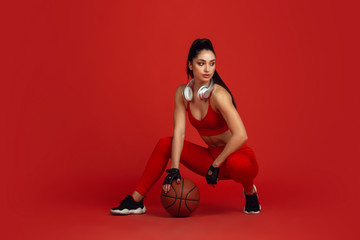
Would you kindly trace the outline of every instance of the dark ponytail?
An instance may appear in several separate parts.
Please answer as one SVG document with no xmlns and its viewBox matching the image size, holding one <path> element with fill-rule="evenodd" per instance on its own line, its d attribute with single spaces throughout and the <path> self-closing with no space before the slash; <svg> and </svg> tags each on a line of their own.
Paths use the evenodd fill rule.
<svg viewBox="0 0 360 240">
<path fill-rule="evenodd" d="M 188 82 L 191 76 L 191 78 L 193 78 L 193 74 L 192 70 L 190 70 L 189 66 L 189 62 L 192 62 L 193 58 L 197 57 L 197 56 L 200 52 L 201 51 L 205 49 L 207 50 L 211 50 L 214 54 L 216 56 L 214 49 L 210 40 L 208 39 L 196 39 L 192 44 L 189 51 L 186 67 Z M 231 92 L 219 75 L 215 69 L 213 77 L 214 83 L 215 83 L 223 87 L 228 91 L 231 96 L 234 107 L 237 108 L 235 102 L 235 101 Z"/>
</svg>

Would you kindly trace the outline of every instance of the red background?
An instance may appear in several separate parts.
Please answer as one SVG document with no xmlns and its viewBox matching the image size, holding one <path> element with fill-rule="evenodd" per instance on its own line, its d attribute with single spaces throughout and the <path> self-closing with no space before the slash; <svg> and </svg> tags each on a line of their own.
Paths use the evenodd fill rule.
<svg viewBox="0 0 360 240">
<path fill-rule="evenodd" d="M 358 238 L 357 224 L 359 193 L 359 96 L 358 23 L 356 5 L 348 1 L 225 1 L 86 1 L 13 1 L 1 4 L 2 52 L 1 76 L 2 134 L 1 155 L 2 163 L 1 182 L 2 232 L 6 239 L 149 239 L 182 238 L 231 239 L 235 238 L 272 239 Z M 119 217 L 109 215 L 109 209 L 134 190 L 150 154 L 159 138 L 172 135 L 173 98 L 176 87 L 187 81 L 185 71 L 187 54 L 192 41 L 197 38 L 209 38 L 214 45 L 217 61 L 217 71 L 233 93 L 249 137 L 248 145 L 254 149 L 261 169 L 256 182 L 263 211 L 260 215 L 250 216 L 243 214 L 244 199 L 241 194 L 241 186 L 231 181 L 220 182 L 214 190 L 206 184 L 205 179 L 180 166 L 183 176 L 192 179 L 201 190 L 201 205 L 190 218 L 178 219 L 169 217 L 160 204 L 161 179 L 150 191 L 145 201 L 148 211 L 146 215 Z M 188 121 L 186 140 L 205 145 Z"/>
</svg>

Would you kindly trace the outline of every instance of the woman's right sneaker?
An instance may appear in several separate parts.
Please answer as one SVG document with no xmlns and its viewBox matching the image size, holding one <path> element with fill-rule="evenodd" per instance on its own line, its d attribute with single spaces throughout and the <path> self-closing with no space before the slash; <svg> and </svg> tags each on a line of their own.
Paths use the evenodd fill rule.
<svg viewBox="0 0 360 240">
<path fill-rule="evenodd" d="M 146 208 L 143 203 L 143 198 L 142 200 L 138 202 L 134 201 L 133 197 L 130 195 L 128 195 L 121 201 L 119 206 L 111 209 L 110 212 L 111 214 L 118 215 L 138 214 L 142 214 L 146 212 Z"/>
</svg>

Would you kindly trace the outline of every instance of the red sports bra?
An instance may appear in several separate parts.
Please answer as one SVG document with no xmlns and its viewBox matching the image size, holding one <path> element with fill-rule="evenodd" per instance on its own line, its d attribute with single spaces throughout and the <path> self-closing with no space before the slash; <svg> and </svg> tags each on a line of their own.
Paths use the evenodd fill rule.
<svg viewBox="0 0 360 240">
<path fill-rule="evenodd" d="M 189 106 L 189 102 L 187 103 L 188 115 L 190 123 L 196 128 L 200 135 L 205 136 L 210 136 L 217 135 L 224 132 L 229 129 L 226 122 L 222 116 L 222 115 L 215 112 L 212 108 L 210 102 L 210 98 L 212 94 L 212 90 L 208 99 L 208 110 L 206 115 L 202 120 L 198 120 L 193 117 Z"/>
</svg>

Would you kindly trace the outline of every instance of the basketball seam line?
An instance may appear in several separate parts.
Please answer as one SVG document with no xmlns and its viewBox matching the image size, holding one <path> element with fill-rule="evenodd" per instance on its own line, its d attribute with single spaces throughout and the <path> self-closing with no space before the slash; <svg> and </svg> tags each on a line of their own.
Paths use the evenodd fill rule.
<svg viewBox="0 0 360 240">
<path fill-rule="evenodd" d="M 173 187 L 171 183 L 170 185 L 174 191 L 175 195 L 175 199 L 176 197 L 177 199 L 177 194 L 174 187 Z M 176 203 L 176 199 L 175 200 L 172 204 L 165 208 L 166 209 L 170 208 L 172 206 Z M 163 196 L 164 196 L 164 195 L 163 194 Z"/>
<path fill-rule="evenodd" d="M 181 207 L 181 203 L 183 190 L 183 187 L 185 179 L 183 179 L 182 184 L 181 191 L 180 200 L 178 212 L 177 216 L 179 216 L 180 211 Z"/>
<path fill-rule="evenodd" d="M 190 189 L 186 196 L 186 200 L 188 196 L 196 187 L 196 184 L 191 190 Z M 186 208 L 190 211 L 189 212 L 193 213 L 192 212 L 188 206 L 187 207 L 187 203 L 185 200 L 185 204 Z"/>
<path fill-rule="evenodd" d="M 198 200 L 189 199 L 183 198 L 178 198 L 165 195 L 162 194 L 162 196 L 169 198 L 178 199 L 180 199 L 188 201 L 200 201 Z"/>
</svg>

